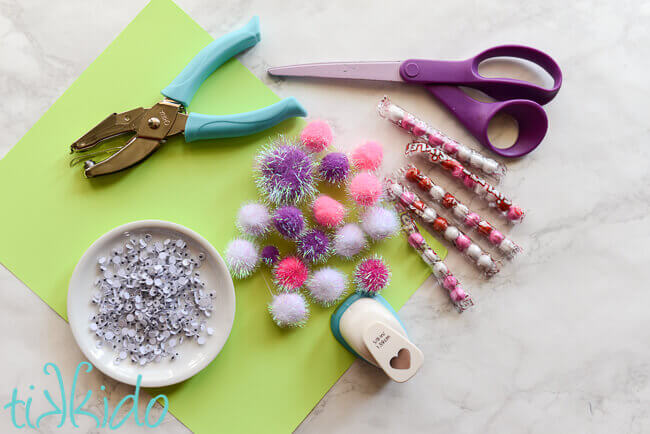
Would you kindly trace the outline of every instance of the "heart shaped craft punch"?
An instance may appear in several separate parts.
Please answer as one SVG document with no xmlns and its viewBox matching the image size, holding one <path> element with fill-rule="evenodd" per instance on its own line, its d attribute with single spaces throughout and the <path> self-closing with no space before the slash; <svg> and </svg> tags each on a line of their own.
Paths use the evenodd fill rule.
<svg viewBox="0 0 650 434">
<path fill-rule="evenodd" d="M 403 370 L 410 369 L 411 365 L 411 357 L 410 352 L 407 348 L 403 348 L 398 351 L 396 356 L 392 357 L 389 363 L 391 367 L 395 369 L 399 369 Z"/>
</svg>

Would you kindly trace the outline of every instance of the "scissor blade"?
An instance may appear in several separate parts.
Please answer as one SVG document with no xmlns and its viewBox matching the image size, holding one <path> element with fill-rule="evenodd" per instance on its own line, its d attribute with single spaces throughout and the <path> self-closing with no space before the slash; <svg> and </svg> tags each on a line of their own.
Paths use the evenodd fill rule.
<svg viewBox="0 0 650 434">
<path fill-rule="evenodd" d="M 403 81 L 399 72 L 401 61 L 381 61 L 379 62 L 344 62 L 316 63 L 269 68 L 267 72 L 272 75 L 277 76 L 310 77 L 319 78 L 334 78 L 389 81 L 395 81 L 399 82 Z"/>
</svg>

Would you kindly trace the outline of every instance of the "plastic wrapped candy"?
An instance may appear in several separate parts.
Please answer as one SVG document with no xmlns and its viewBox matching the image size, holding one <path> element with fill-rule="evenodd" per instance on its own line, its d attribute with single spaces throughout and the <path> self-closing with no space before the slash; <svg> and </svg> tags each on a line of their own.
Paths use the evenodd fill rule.
<svg viewBox="0 0 650 434">
<path fill-rule="evenodd" d="M 440 216 L 433 208 L 426 205 L 419 197 L 406 187 L 399 183 L 387 178 L 387 194 L 393 200 L 402 204 L 407 211 L 421 218 L 424 222 L 432 227 L 435 232 L 439 233 L 448 241 L 460 252 L 470 259 L 487 277 L 491 277 L 499 271 L 499 263 L 492 258 L 489 254 L 483 251 L 479 245 L 473 243 L 471 239 L 455 226 L 449 225 L 446 219 Z"/>
<path fill-rule="evenodd" d="M 417 185 L 419 189 L 429 194 L 432 199 L 442 207 L 449 210 L 455 221 L 469 229 L 476 229 L 477 233 L 486 239 L 500 251 L 507 258 L 511 259 L 522 250 L 518 245 L 504 235 L 499 231 L 490 223 L 478 214 L 474 212 L 439 185 L 435 184 L 432 180 L 421 172 L 417 167 L 411 165 L 399 170 L 405 179 Z"/>
<path fill-rule="evenodd" d="M 406 208 L 400 203 L 395 202 L 395 208 L 399 215 L 402 230 L 406 237 L 409 244 L 421 257 L 423 261 L 429 265 L 432 270 L 434 276 L 440 285 L 447 290 L 450 298 L 459 312 L 463 312 L 475 304 L 470 294 L 462 288 L 457 278 L 451 272 L 444 262 L 426 242 L 417 227 L 413 219 L 409 214 Z"/>
<path fill-rule="evenodd" d="M 506 173 L 506 167 L 494 160 L 448 137 L 444 134 L 395 104 L 392 103 L 389 98 L 385 96 L 378 105 L 379 114 L 384 118 L 417 137 L 425 141 L 433 147 L 440 148 L 449 155 L 461 161 L 475 169 L 478 169 L 498 180 Z"/>
<path fill-rule="evenodd" d="M 495 207 L 510 223 L 518 223 L 522 221 L 525 214 L 523 210 L 518 206 L 514 205 L 511 200 L 506 197 L 493 186 L 467 169 L 458 161 L 446 154 L 440 149 L 423 142 L 412 142 L 406 145 L 405 155 L 409 156 L 416 155 L 421 155 L 426 156 L 427 160 L 439 166 L 449 173 L 455 178 L 462 182 L 464 186 L 486 201 L 491 207 Z"/>
</svg>

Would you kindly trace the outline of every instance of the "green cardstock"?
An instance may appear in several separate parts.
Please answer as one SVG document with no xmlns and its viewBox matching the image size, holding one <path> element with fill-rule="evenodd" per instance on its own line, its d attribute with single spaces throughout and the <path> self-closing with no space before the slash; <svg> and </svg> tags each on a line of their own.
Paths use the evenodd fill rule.
<svg viewBox="0 0 650 434">
<path fill-rule="evenodd" d="M 213 39 L 170 0 L 153 0 L 45 114 L 0 163 L 0 192 L 5 207 L 0 216 L 0 261 L 65 319 L 68 281 L 77 261 L 93 241 L 113 227 L 139 219 L 161 219 L 176 222 L 199 232 L 221 251 L 236 234 L 234 219 L 241 202 L 258 197 L 251 173 L 252 160 L 259 147 L 278 134 L 296 135 L 304 121 L 291 119 L 271 130 L 248 137 L 185 144 L 182 135 L 171 139 L 142 164 L 120 173 L 94 179 L 83 179 L 81 166 L 69 168 L 69 145 L 110 113 L 151 105 L 161 99 L 160 92 L 200 49 Z M 194 432 L 253 433 L 289 432 L 294 429 L 354 360 L 334 339 L 329 328 L 329 317 L 334 310 L 311 306 L 312 315 L 305 329 L 281 330 L 273 324 L 266 309 L 270 297 L 266 282 L 271 280 L 265 271 L 248 280 L 235 282 L 237 309 L 233 331 L 222 352 L 204 371 L 182 384 L 160 390 L 169 396 L 171 412 Z M 280 99 L 235 59 L 220 67 L 201 87 L 188 110 L 208 114 L 227 114 L 259 109 Z M 383 295 L 398 310 L 429 274 L 429 270 L 400 235 L 377 248 L 393 269 L 393 282 Z M 337 264 L 350 273 L 354 264 Z M 440 253 L 447 253 L 441 245 L 433 244 Z"/>
</svg>

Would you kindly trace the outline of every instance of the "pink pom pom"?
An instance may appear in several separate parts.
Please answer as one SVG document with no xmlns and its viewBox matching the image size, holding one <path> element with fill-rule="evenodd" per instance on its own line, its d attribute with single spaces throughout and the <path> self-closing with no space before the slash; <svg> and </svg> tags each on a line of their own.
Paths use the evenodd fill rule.
<svg viewBox="0 0 650 434">
<path fill-rule="evenodd" d="M 354 166 L 360 170 L 376 170 L 381 164 L 383 160 L 383 149 L 380 143 L 373 141 L 368 141 L 355 149 L 352 153 L 351 158 Z"/>
<path fill-rule="evenodd" d="M 279 261 L 274 269 L 273 274 L 275 279 L 275 283 L 282 289 L 292 291 L 298 290 L 305 282 L 308 276 L 308 268 L 301 260 L 293 256 L 289 256 Z"/>
<path fill-rule="evenodd" d="M 373 174 L 366 172 L 362 172 L 353 178 L 350 183 L 349 190 L 352 197 L 356 203 L 362 206 L 372 206 L 380 199 L 382 192 L 382 188 L 381 181 Z"/>
<path fill-rule="evenodd" d="M 320 195 L 315 201 L 313 205 L 313 212 L 315 221 L 319 224 L 328 228 L 336 227 L 342 223 L 346 213 L 346 209 L 341 203 L 326 195 Z"/>
<path fill-rule="evenodd" d="M 312 152 L 320 152 L 327 148 L 331 143 L 333 139 L 333 135 L 330 126 L 326 121 L 320 120 L 314 120 L 307 124 L 301 133 L 300 138 L 303 145 Z"/>
<path fill-rule="evenodd" d="M 524 215 L 523 211 L 520 207 L 516 206 L 511 206 L 507 213 L 507 216 L 509 220 L 513 221 L 517 221 L 522 219 Z"/>
</svg>

